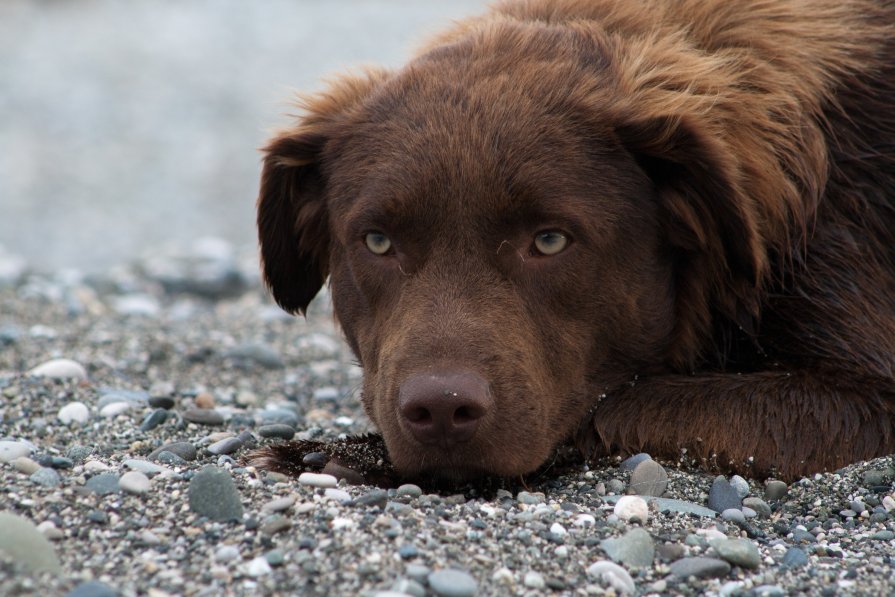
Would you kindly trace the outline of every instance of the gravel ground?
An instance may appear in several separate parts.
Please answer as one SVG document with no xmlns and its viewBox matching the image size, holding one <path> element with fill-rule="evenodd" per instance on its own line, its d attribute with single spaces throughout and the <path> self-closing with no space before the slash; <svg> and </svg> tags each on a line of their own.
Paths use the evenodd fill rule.
<svg viewBox="0 0 895 597">
<path fill-rule="evenodd" d="M 384 490 L 365 485 L 316 486 L 246 465 L 243 458 L 252 446 L 275 443 L 268 435 L 325 441 L 370 430 L 356 397 L 361 374 L 333 326 L 326 296 L 315 303 L 307 320 L 283 316 L 260 289 L 251 251 L 242 259 L 221 241 L 203 240 L 189 250 L 92 277 L 30 273 L 8 254 L 0 260 L 0 331 L 0 595 L 276 595 L 593 595 L 626 593 L 684 595 L 883 595 L 895 592 L 891 563 L 895 541 L 895 461 L 885 458 L 790 484 L 723 478 L 641 458 L 585 465 L 483 495 L 470 490 L 435 493 L 412 485 Z M 327 476 L 309 479 L 319 485 L 335 485 Z M 647 497 L 624 497 L 634 486 Z"/>
</svg>

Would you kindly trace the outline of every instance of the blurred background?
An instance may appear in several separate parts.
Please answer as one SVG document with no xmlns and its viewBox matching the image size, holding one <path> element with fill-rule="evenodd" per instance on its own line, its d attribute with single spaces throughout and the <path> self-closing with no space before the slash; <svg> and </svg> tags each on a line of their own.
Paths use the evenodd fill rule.
<svg viewBox="0 0 895 597">
<path fill-rule="evenodd" d="M 482 11 L 486 0 L 85 0 L 0 0 L 0 277 L 17 275 L 26 268 L 47 271 L 69 268 L 91 273 L 178 247 L 194 246 L 199 251 L 255 251 L 254 204 L 260 167 L 259 148 L 272 130 L 285 124 L 294 92 L 320 89 L 321 77 L 370 62 L 399 67 L 423 38 L 452 19 Z"/>
</svg>

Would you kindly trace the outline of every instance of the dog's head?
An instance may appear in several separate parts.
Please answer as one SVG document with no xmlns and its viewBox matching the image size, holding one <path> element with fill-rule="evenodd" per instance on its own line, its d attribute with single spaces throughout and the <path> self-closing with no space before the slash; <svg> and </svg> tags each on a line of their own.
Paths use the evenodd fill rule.
<svg viewBox="0 0 895 597">
<path fill-rule="evenodd" d="M 336 316 L 365 371 L 363 399 L 367 413 L 383 434 L 396 469 L 406 473 L 465 477 L 485 473 L 514 476 L 538 468 L 557 444 L 574 433 L 601 392 L 640 373 L 693 365 L 716 314 L 738 317 L 757 273 L 754 224 L 738 202 L 722 200 L 735 194 L 725 147 L 702 129 L 697 119 L 668 110 L 643 113 L 623 93 L 605 42 L 575 29 L 503 24 L 424 54 L 398 73 L 375 72 L 337 80 L 327 92 L 308 101 L 303 121 L 268 144 L 257 211 L 264 274 L 276 300 L 289 312 L 303 312 L 329 276 Z"/>
</svg>

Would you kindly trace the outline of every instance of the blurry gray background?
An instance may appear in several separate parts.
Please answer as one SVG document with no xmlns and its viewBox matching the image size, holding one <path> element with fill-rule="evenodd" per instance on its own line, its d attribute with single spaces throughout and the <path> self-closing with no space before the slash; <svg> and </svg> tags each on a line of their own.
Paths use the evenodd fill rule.
<svg viewBox="0 0 895 597">
<path fill-rule="evenodd" d="M 185 244 L 198 237 L 218 236 L 239 247 L 255 244 L 253 210 L 261 159 L 257 150 L 271 130 L 286 123 L 294 91 L 320 89 L 321 77 L 353 66 L 376 63 L 399 67 L 423 38 L 452 19 L 482 11 L 486 0 L 21 0 L 0 0 L 0 251 L 21 255 L 29 266 L 49 271 L 70 266 L 90 273 L 137 258 L 171 243 Z"/>
</svg>

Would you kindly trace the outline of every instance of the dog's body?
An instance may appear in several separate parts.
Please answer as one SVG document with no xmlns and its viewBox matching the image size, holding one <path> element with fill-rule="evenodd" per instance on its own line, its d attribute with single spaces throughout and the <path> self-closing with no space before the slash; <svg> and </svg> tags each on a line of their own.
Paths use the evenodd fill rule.
<svg viewBox="0 0 895 597">
<path fill-rule="evenodd" d="M 267 146 L 258 217 L 264 272 L 276 300 L 290 312 L 302 311 L 330 275 L 335 314 L 365 371 L 363 405 L 383 434 L 396 469 L 407 474 L 432 473 L 455 477 L 522 474 L 538 467 L 558 444 L 573 437 L 588 455 L 599 449 L 643 450 L 659 456 L 689 455 L 742 471 L 793 476 L 895 451 L 895 4 L 892 0 L 529 0 L 503 3 L 437 38 L 403 70 L 337 79 L 326 92 L 305 101 L 306 116 Z"/>
</svg>

